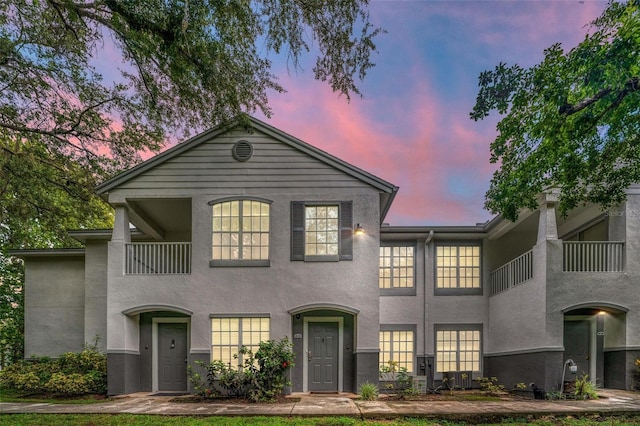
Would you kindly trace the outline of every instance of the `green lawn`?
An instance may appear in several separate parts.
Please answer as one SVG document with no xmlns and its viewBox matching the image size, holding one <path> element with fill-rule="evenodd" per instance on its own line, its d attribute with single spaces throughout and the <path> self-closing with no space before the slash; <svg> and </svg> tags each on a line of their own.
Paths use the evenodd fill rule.
<svg viewBox="0 0 640 426">
<path fill-rule="evenodd" d="M 395 420 L 364 420 L 342 417 L 300 418 L 296 417 L 204 417 L 160 416 L 121 414 L 113 415 L 67 415 L 45 414 L 1 414 L 0 419 L 0 425 L 23 426 L 59 425 L 72 426 L 108 426 L 123 425 L 130 426 L 183 425 L 188 426 L 213 425 L 236 426 L 274 426 L 278 425 L 291 426 L 304 426 L 308 425 L 321 426 L 409 426 L 428 425 L 452 426 L 469 424 L 469 422 L 454 422 L 443 420 L 399 419 Z M 587 416 L 580 418 L 570 417 L 549 417 L 536 420 L 528 418 L 518 419 L 508 419 L 501 423 L 478 423 L 484 425 L 519 425 L 528 424 L 536 426 L 549 426 L 553 425 L 574 426 L 603 425 L 622 425 L 637 426 L 640 422 L 640 416 L 617 416 L 607 417 Z"/>
</svg>

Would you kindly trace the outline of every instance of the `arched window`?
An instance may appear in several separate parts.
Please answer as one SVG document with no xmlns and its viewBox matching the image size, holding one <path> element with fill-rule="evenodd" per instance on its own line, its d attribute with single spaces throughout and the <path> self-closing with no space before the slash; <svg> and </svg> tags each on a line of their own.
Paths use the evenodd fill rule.
<svg viewBox="0 0 640 426">
<path fill-rule="evenodd" d="M 227 199 L 211 202 L 212 208 L 212 266 L 223 266 L 236 264 L 240 261 L 257 266 L 268 266 L 269 254 L 270 212 L 270 201 L 259 199 Z"/>
</svg>

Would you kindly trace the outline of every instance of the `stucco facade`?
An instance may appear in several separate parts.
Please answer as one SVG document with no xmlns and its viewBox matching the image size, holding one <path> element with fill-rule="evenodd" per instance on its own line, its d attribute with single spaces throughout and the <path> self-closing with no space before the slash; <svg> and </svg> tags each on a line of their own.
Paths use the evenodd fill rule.
<svg viewBox="0 0 640 426">
<path fill-rule="evenodd" d="M 85 244 L 85 250 L 14 252 L 26 260 L 25 327 L 26 355 L 55 355 L 80 348 L 98 337 L 98 345 L 108 354 L 109 394 L 189 390 L 185 365 L 210 360 L 233 345 L 219 342 L 219 336 L 251 330 L 274 339 L 288 337 L 294 344 L 295 366 L 291 371 L 292 391 L 357 391 L 360 384 L 378 380 L 378 372 L 393 363 L 421 379 L 427 387 L 439 386 L 444 378 L 469 387 L 478 376 L 497 376 L 505 386 L 532 382 L 544 389 L 560 388 L 568 357 L 602 386 L 629 389 L 634 360 L 640 355 L 640 242 L 640 192 L 631 187 L 627 203 L 606 213 L 593 206 L 583 206 L 564 218 L 556 214 L 554 193 L 541 196 L 539 210 L 523 212 L 515 224 L 498 218 L 475 226 L 428 227 L 392 226 L 382 223 L 399 188 L 259 121 L 250 118 L 250 128 L 212 129 L 106 182 L 96 190 L 115 210 L 114 230 L 74 231 L 70 234 Z M 231 213 L 216 222 L 216 209 L 240 207 L 263 213 Z M 219 230 L 231 216 L 240 221 L 242 230 Z M 365 235 L 354 235 L 355 228 L 364 228 Z M 219 255 L 231 247 L 232 256 Z"/>
</svg>

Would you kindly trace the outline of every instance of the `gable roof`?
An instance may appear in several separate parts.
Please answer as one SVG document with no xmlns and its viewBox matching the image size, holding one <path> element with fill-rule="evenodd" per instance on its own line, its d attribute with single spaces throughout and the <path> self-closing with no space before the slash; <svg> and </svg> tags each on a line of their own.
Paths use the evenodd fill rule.
<svg viewBox="0 0 640 426">
<path fill-rule="evenodd" d="M 380 193 L 381 220 L 385 217 L 399 188 L 392 184 L 305 142 L 253 117 L 248 116 L 245 120 L 235 119 L 228 125 L 219 125 L 179 144 L 102 183 L 96 187 L 96 193 L 103 196 L 113 189 L 157 166 L 199 145 L 242 125 L 246 124 L 256 130 L 268 135 L 276 140 L 336 169 L 377 189 Z"/>
</svg>

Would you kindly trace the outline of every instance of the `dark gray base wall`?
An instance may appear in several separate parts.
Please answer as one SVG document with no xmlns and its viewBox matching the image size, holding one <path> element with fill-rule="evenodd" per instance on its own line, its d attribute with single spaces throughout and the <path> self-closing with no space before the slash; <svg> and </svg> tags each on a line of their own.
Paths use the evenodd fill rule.
<svg viewBox="0 0 640 426">
<path fill-rule="evenodd" d="M 137 392 L 141 391 L 140 384 L 140 355 L 136 354 L 116 353 L 111 353 L 107 352 L 107 367 L 108 395 L 119 395 Z"/>
<path fill-rule="evenodd" d="M 538 387 L 547 391 L 560 389 L 562 379 L 563 361 L 563 352 L 552 352 L 539 352 L 507 355 L 485 356 L 484 361 L 484 377 L 497 377 L 499 383 L 510 389 L 517 383 L 525 383 L 528 387 L 531 383 L 535 383 Z"/>
<path fill-rule="evenodd" d="M 362 384 L 367 383 L 378 384 L 379 380 L 379 351 L 373 351 L 371 352 L 359 352 L 355 353 L 355 375 L 354 382 L 355 385 L 351 392 L 358 393 Z"/>
<path fill-rule="evenodd" d="M 640 350 L 624 350 L 610 350 L 604 352 L 604 380 L 603 387 L 612 389 L 635 390 L 636 384 L 633 374 L 637 369 L 635 361 L 640 358 Z"/>
<path fill-rule="evenodd" d="M 194 373 L 199 374 L 201 378 L 201 382 L 206 385 L 208 383 L 207 378 L 207 371 L 203 368 L 196 364 L 196 361 L 201 362 L 207 364 L 211 362 L 211 357 L 210 353 L 199 352 L 197 353 L 193 352 L 189 354 L 189 359 L 188 363 L 192 368 Z M 193 384 L 189 380 L 188 386 L 188 390 L 190 393 L 194 393 L 194 389 Z"/>
</svg>

